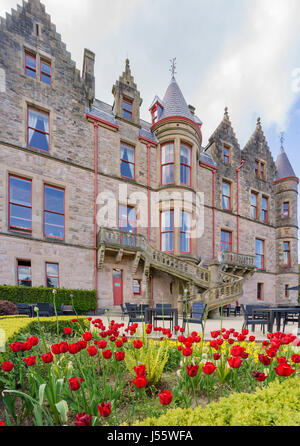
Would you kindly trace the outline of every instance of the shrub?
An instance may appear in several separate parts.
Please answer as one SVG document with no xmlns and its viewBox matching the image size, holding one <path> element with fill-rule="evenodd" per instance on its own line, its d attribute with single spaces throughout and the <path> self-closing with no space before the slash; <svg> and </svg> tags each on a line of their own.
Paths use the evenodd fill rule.
<svg viewBox="0 0 300 446">
<path fill-rule="evenodd" d="M 12 302 L 29 303 L 46 302 L 53 303 L 53 288 L 35 287 L 28 287 L 4 285 L 0 287 L 0 299 L 6 300 Z M 56 305 L 58 309 L 63 303 L 67 305 L 72 305 L 72 300 L 69 294 L 73 294 L 73 301 L 75 309 L 79 313 L 83 313 L 95 310 L 97 302 L 96 294 L 96 290 L 66 289 L 62 288 L 57 290 L 56 298 Z"/>
<path fill-rule="evenodd" d="M 14 303 L 7 301 L 1 301 L 0 299 L 0 316 L 13 315 L 19 314 L 16 306 Z"/>
<path fill-rule="evenodd" d="M 257 390 L 254 394 L 242 393 L 235 393 L 226 398 L 222 398 L 217 402 L 212 403 L 203 408 L 198 406 L 195 410 L 176 408 L 178 409 L 168 410 L 165 414 L 158 418 L 148 418 L 136 425 L 141 426 L 300 426 L 300 376 L 292 378 L 287 378 L 283 383 L 278 379 L 269 384 L 267 388 Z"/>
</svg>

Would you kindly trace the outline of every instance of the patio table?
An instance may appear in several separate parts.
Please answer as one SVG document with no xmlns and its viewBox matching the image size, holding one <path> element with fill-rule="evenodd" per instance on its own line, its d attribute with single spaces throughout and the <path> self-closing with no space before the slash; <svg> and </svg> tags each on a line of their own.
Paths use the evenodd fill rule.
<svg viewBox="0 0 300 446">
<path fill-rule="evenodd" d="M 160 311 L 161 313 L 161 308 L 151 307 L 147 307 L 149 308 L 145 308 L 145 323 L 152 324 L 153 322 L 153 318 L 157 311 Z M 172 325 L 178 325 L 178 309 L 176 308 L 166 308 L 165 311 L 168 316 L 171 314 L 172 315 L 174 324 Z"/>
<path fill-rule="evenodd" d="M 262 308 L 258 309 L 258 308 L 253 309 L 253 315 L 255 315 L 255 313 L 261 313 L 263 312 L 268 314 L 268 332 L 272 333 L 273 331 L 274 323 L 276 319 L 276 331 L 280 331 L 281 320 L 284 315 L 284 314 L 289 313 L 298 314 L 299 318 L 298 319 L 298 334 L 300 330 L 300 308 L 294 307 L 281 307 L 283 308 L 275 307 L 270 307 L 268 308 Z"/>
</svg>

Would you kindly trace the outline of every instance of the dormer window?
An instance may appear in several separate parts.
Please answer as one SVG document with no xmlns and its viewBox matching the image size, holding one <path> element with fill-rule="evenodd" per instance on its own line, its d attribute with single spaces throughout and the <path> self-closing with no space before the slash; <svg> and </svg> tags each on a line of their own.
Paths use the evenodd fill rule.
<svg viewBox="0 0 300 446">
<path fill-rule="evenodd" d="M 163 110 L 163 107 L 158 103 L 160 102 L 156 102 L 153 107 L 152 107 L 150 111 L 152 116 L 152 124 L 156 123 L 160 118 L 162 114 Z"/>
<path fill-rule="evenodd" d="M 132 120 L 132 113 L 133 105 L 132 101 L 131 101 L 127 99 L 123 98 L 122 105 L 122 112 L 123 118 L 124 118 L 128 120 Z"/>
</svg>

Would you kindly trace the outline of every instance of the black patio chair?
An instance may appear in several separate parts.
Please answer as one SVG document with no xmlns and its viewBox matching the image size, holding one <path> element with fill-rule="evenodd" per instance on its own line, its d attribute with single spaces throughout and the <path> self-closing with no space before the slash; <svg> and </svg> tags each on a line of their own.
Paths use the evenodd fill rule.
<svg viewBox="0 0 300 446">
<path fill-rule="evenodd" d="M 129 315 L 128 310 L 124 308 L 124 305 L 122 304 L 120 304 L 120 307 L 122 312 L 121 319 L 124 320 L 125 316 Z"/>
<path fill-rule="evenodd" d="M 154 326 L 156 326 L 156 322 L 159 321 L 165 321 L 170 322 L 170 327 L 172 330 L 173 326 L 173 315 L 170 310 L 173 306 L 170 304 L 156 304 L 155 309 L 153 320 L 154 320 Z"/>
<path fill-rule="evenodd" d="M 290 312 L 292 313 L 285 313 L 283 319 L 283 332 L 285 332 L 285 328 L 288 323 L 290 322 L 294 324 L 295 323 L 299 323 L 300 313 L 296 313 Z"/>
<path fill-rule="evenodd" d="M 260 325 L 262 330 L 264 334 L 265 332 L 265 328 L 268 324 L 269 320 L 268 318 L 268 314 L 265 312 L 259 312 L 260 307 L 261 309 L 266 308 L 266 306 L 264 305 L 257 306 L 255 305 L 241 305 L 241 308 L 244 315 L 244 322 L 242 328 L 242 329 L 247 328 L 250 324 L 252 328 L 252 332 L 256 331 L 255 330 L 255 325 Z M 256 311 L 254 315 L 253 313 L 254 308 Z"/>
<path fill-rule="evenodd" d="M 17 308 L 19 315 L 28 315 L 29 317 L 33 317 L 32 311 L 32 307 L 31 305 L 27 303 L 23 303 L 15 302 L 15 304 Z"/>
<path fill-rule="evenodd" d="M 191 323 L 201 324 L 202 330 L 204 330 L 203 322 L 204 320 L 207 304 L 200 302 L 193 302 L 192 305 L 192 309 L 190 313 L 190 317 L 184 310 L 183 315 L 183 326 L 184 330 L 187 322 L 190 324 Z"/>
<path fill-rule="evenodd" d="M 128 327 L 131 323 L 140 322 L 144 322 L 145 318 L 144 314 L 139 311 L 138 305 L 134 304 L 130 304 L 128 306 L 127 304 L 128 317 L 129 315 Z"/>
<path fill-rule="evenodd" d="M 50 303 L 36 303 L 36 305 L 34 306 L 38 307 L 39 311 L 39 316 L 42 317 L 50 317 L 51 315 L 52 310 L 51 309 Z"/>
<path fill-rule="evenodd" d="M 222 307 L 219 307 L 219 309 L 220 317 L 223 313 L 223 316 L 227 316 L 228 318 L 230 310 L 230 305 L 226 305 Z"/>
</svg>

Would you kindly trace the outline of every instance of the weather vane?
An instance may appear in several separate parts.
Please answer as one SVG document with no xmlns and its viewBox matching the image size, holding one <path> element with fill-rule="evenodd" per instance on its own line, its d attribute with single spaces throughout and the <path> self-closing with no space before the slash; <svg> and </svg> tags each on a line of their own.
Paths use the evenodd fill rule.
<svg viewBox="0 0 300 446">
<path fill-rule="evenodd" d="M 283 145 L 285 141 L 285 134 L 286 133 L 282 132 L 280 134 L 280 140 L 281 146 L 283 149 Z"/>
<path fill-rule="evenodd" d="M 171 66 L 171 67 L 169 71 L 173 74 L 172 75 L 173 78 L 176 73 L 177 75 L 176 68 L 176 57 L 171 59 L 170 58 Z"/>
</svg>

